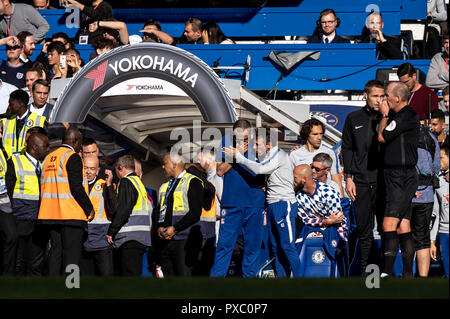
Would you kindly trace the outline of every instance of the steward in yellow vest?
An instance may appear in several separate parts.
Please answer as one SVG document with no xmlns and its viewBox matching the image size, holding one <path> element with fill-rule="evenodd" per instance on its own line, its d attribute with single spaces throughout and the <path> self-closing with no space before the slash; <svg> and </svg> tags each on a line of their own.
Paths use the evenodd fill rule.
<svg viewBox="0 0 450 319">
<path fill-rule="evenodd" d="M 2 119 L 2 144 L 4 149 L 7 154 L 8 158 L 12 155 L 21 153 L 25 145 L 25 141 L 26 133 L 28 129 L 35 126 L 44 127 L 45 123 L 45 118 L 29 111 L 27 106 L 29 98 L 27 93 L 22 90 L 16 90 L 10 94 L 8 110 L 9 118 Z"/>
<path fill-rule="evenodd" d="M 39 211 L 40 191 L 39 183 L 41 171 L 41 162 L 45 157 L 49 150 L 49 142 L 47 137 L 40 133 L 33 133 L 29 136 L 25 154 L 14 154 L 7 162 L 7 171 L 5 177 L 6 184 L 11 201 L 16 227 L 10 229 L 10 231 L 17 231 L 18 243 L 15 247 L 14 256 L 15 267 L 17 275 L 35 274 L 39 274 L 39 265 L 31 262 L 33 252 L 27 248 L 31 246 L 31 239 L 35 226 L 35 222 Z"/>
<path fill-rule="evenodd" d="M 84 168 L 86 173 L 86 177 L 89 184 L 89 197 L 94 208 L 95 213 L 94 217 L 88 224 L 87 238 L 84 244 L 85 253 L 82 257 L 92 262 L 86 264 L 93 264 L 95 269 L 86 268 L 81 270 L 81 274 L 92 275 L 111 276 L 114 274 L 113 251 L 106 239 L 107 230 L 110 224 L 111 214 L 110 215 L 111 207 L 105 200 L 104 191 L 105 193 L 105 179 L 99 177 L 100 170 L 98 157 L 95 155 L 88 155 L 83 157 Z"/>
<path fill-rule="evenodd" d="M 171 276 L 173 275 L 180 276 L 192 275 L 195 264 L 203 241 L 203 237 L 198 224 L 202 214 L 203 197 L 204 191 L 201 179 L 189 173 L 184 170 L 184 163 L 181 156 L 167 154 L 163 159 L 163 169 L 166 175 L 170 180 L 162 185 L 159 190 L 158 232 L 158 236 L 163 240 L 159 246 L 161 256 L 160 261 L 164 275 Z"/>
<path fill-rule="evenodd" d="M 148 199 L 146 190 L 142 182 L 135 173 L 135 162 L 133 156 L 129 155 L 125 155 L 118 159 L 115 166 L 116 173 L 120 180 L 116 191 L 117 196 L 111 195 L 112 179 L 112 172 L 107 170 L 105 172 L 107 176 L 106 182 L 107 186 L 110 191 L 106 193 L 109 201 L 111 196 L 116 198 L 117 203 L 113 214 L 113 218 L 107 232 L 107 241 L 118 251 L 120 269 L 119 273 L 124 276 L 142 275 L 143 256 L 147 249 L 151 244 L 151 215 L 153 209 Z"/>
<path fill-rule="evenodd" d="M 51 240 L 55 241 L 51 246 L 53 250 L 61 247 L 64 259 L 60 261 L 61 252 L 50 253 L 49 264 L 49 271 L 50 275 L 62 274 L 68 264 L 79 264 L 84 240 L 84 233 L 87 228 L 87 221 L 94 217 L 94 209 L 88 195 L 88 188 L 87 181 L 84 175 L 83 163 L 79 155 L 83 138 L 79 131 L 69 128 L 65 133 L 63 143 L 60 147 L 48 154 L 43 163 L 43 171 L 41 179 L 41 200 L 38 218 L 39 224 L 51 225 Z"/>
</svg>

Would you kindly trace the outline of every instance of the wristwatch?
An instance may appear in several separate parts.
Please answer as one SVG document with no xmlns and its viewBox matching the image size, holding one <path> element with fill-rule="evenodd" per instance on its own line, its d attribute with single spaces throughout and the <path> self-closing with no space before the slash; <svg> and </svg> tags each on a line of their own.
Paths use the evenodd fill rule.
<svg viewBox="0 0 450 319">
<path fill-rule="evenodd" d="M 390 117 L 388 115 L 384 115 L 383 113 L 382 118 L 386 118 L 386 119 Z"/>
</svg>

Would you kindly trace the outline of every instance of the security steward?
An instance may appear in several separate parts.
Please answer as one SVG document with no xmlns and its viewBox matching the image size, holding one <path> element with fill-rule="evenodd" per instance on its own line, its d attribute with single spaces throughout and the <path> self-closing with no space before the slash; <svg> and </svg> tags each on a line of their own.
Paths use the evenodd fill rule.
<svg viewBox="0 0 450 319">
<path fill-rule="evenodd" d="M 412 201 L 418 185 L 418 175 L 415 167 L 418 159 L 419 121 L 417 114 L 408 103 L 410 93 L 407 86 L 400 82 L 391 82 L 385 90 L 385 98 L 380 107 L 381 119 L 378 131 L 378 141 L 384 144 L 383 160 L 386 189 L 386 205 L 383 223 L 384 259 L 382 277 L 391 276 L 398 249 L 399 242 L 401 247 L 403 266 L 403 277 L 412 277 L 413 263 L 415 249 L 410 224 L 412 209 Z"/>
<path fill-rule="evenodd" d="M 140 179 L 135 172 L 135 164 L 134 157 L 130 155 L 126 155 L 119 158 L 115 165 L 116 174 L 120 180 L 116 191 L 117 195 L 113 211 L 113 217 L 108 229 L 106 237 L 108 243 L 117 249 L 119 264 L 119 274 L 123 276 L 136 276 L 142 274 L 142 268 L 143 256 L 149 246 L 151 246 L 151 216 L 153 208 L 148 199 L 145 187 Z M 113 177 L 111 170 L 105 170 L 107 190 L 104 196 L 108 197 L 108 201 L 115 197 L 112 181 Z"/>
<path fill-rule="evenodd" d="M 10 95 L 7 113 L 9 117 L 2 120 L 2 144 L 8 159 L 14 154 L 20 154 L 25 145 L 26 132 L 30 128 L 35 126 L 44 127 L 45 123 L 45 117 L 36 114 L 29 111 L 28 106 L 29 96 L 24 90 L 15 90 Z"/>
<path fill-rule="evenodd" d="M 7 170 L 5 178 L 8 194 L 11 199 L 15 224 L 12 228 L 17 232 L 18 239 L 15 252 L 15 260 L 10 260 L 15 263 L 16 275 L 34 274 L 40 265 L 32 264 L 33 249 L 32 242 L 32 236 L 39 210 L 40 200 L 40 191 L 41 163 L 50 150 L 49 143 L 47 136 L 40 133 L 33 133 L 27 138 L 26 152 L 23 154 L 14 154 L 7 162 Z"/>
<path fill-rule="evenodd" d="M 90 275 L 111 276 L 114 274 L 113 259 L 113 250 L 106 239 L 107 230 L 111 222 L 110 206 L 105 201 L 104 191 L 106 180 L 99 177 L 100 170 L 98 157 L 95 155 L 88 155 L 83 157 L 83 161 L 89 190 L 89 197 L 94 208 L 95 214 L 94 219 L 88 222 L 87 240 L 84 243 L 84 249 L 83 260 L 87 266 L 86 268 L 81 270 L 82 272 Z"/>
<path fill-rule="evenodd" d="M 158 240 L 158 249 L 160 253 L 160 262 L 164 276 L 191 276 L 196 262 L 200 247 L 195 244 L 197 236 L 192 236 L 193 232 L 198 232 L 194 227 L 201 217 L 204 192 L 201 179 L 185 171 L 183 158 L 179 155 L 175 154 L 166 154 L 163 159 L 163 168 L 165 175 L 171 179 L 162 185 L 159 190 L 159 200 L 158 225 L 157 229 L 158 235 L 161 240 Z"/>
<path fill-rule="evenodd" d="M 214 185 L 207 180 L 207 175 L 199 163 L 190 163 L 185 165 L 186 172 L 187 172 L 199 178 L 204 186 L 203 192 L 204 198 L 200 220 L 191 229 L 191 238 L 196 234 L 196 247 L 199 247 L 196 261 L 193 266 L 192 275 L 209 276 L 214 260 L 215 252 L 215 239 L 216 215 L 216 193 Z"/>
<path fill-rule="evenodd" d="M 7 162 L 3 153 L 3 151 L 0 151 L 0 238 L 2 245 L 0 260 L 3 260 L 0 269 L 0 274 L 7 275 L 15 275 L 15 247 L 16 247 L 18 238 L 15 226 L 15 220 L 12 212 L 13 212 L 5 181 L 5 176 L 7 168 Z"/>
<path fill-rule="evenodd" d="M 82 136 L 78 130 L 69 129 L 65 132 L 63 143 L 60 147 L 48 154 L 43 163 L 43 170 L 41 182 L 41 201 L 38 218 L 39 224 L 48 226 L 51 244 L 48 261 L 48 275 L 61 275 L 69 264 L 79 265 L 85 233 L 88 221 L 93 219 L 95 212 L 88 195 L 88 186 L 84 174 L 83 162 L 78 154 L 81 150 Z"/>
<path fill-rule="evenodd" d="M 380 200 L 380 191 L 384 188 L 382 184 L 382 172 L 379 168 L 381 160 L 379 154 L 379 147 L 377 126 L 381 119 L 381 115 L 379 111 L 381 103 L 384 98 L 384 84 L 377 80 L 371 80 L 366 83 L 364 90 L 364 97 L 366 101 L 366 105 L 362 108 L 348 114 L 344 124 L 342 139 L 342 152 L 346 185 L 345 189 L 347 194 L 354 204 L 359 242 L 361 274 L 365 274 L 366 266 L 371 263 L 371 254 L 374 241 L 373 233 L 374 223 L 374 217 L 381 215 L 384 213 L 380 204 L 384 199 Z M 382 222 L 377 223 L 380 227 Z"/>
</svg>

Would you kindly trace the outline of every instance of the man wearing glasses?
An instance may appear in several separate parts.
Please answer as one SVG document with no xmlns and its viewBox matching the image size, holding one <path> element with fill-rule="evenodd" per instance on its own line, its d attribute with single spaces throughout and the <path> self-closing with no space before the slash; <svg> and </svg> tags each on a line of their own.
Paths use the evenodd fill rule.
<svg viewBox="0 0 450 319">
<path fill-rule="evenodd" d="M 320 14 L 320 18 L 316 21 L 317 27 L 312 36 L 308 41 L 308 43 L 350 43 L 350 41 L 336 34 L 336 28 L 340 26 L 340 21 L 333 9 L 324 9 Z"/>
<path fill-rule="evenodd" d="M 25 79 L 26 67 L 19 58 L 23 48 L 20 42 L 18 41 L 12 46 L 9 44 L 6 45 L 6 52 L 7 60 L 3 62 L 0 68 L 0 79 L 5 82 L 9 83 L 19 88 L 25 87 Z"/>
<path fill-rule="evenodd" d="M 339 185 L 336 182 L 329 178 L 329 174 L 333 163 L 331 156 L 326 153 L 320 153 L 315 155 L 311 164 L 312 174 L 313 172 L 313 177 L 316 181 L 324 183 L 329 185 L 335 189 L 335 190 L 342 199 L 343 194 L 341 194 Z"/>
<path fill-rule="evenodd" d="M 202 33 L 202 22 L 200 19 L 196 18 L 189 18 L 186 22 L 184 32 L 178 43 L 181 44 L 203 44 Z"/>
</svg>

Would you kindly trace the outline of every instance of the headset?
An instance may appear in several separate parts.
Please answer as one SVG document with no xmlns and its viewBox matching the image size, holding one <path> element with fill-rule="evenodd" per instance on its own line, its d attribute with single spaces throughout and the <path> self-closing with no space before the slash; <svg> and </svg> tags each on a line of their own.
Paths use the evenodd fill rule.
<svg viewBox="0 0 450 319">
<path fill-rule="evenodd" d="M 337 23 L 336 28 L 340 26 L 340 20 L 337 16 L 336 12 L 332 9 L 325 9 L 321 11 L 320 15 L 318 20 L 316 20 L 316 24 L 319 30 L 321 30 L 321 17 L 325 15 L 332 14 L 334 14 Z"/>
</svg>

